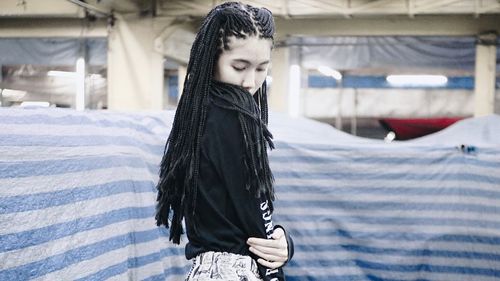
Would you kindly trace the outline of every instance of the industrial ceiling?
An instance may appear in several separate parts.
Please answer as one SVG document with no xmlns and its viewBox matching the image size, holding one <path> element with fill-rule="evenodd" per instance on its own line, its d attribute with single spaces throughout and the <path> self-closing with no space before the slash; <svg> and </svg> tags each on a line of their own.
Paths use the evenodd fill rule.
<svg viewBox="0 0 500 281">
<path fill-rule="evenodd" d="M 261 0 L 259 1 L 241 1 L 256 6 L 264 6 L 270 9 L 275 16 L 286 18 L 302 18 L 335 17 L 346 18 L 399 16 L 404 15 L 412 18 L 419 15 L 470 15 L 475 18 L 487 14 L 500 14 L 500 0 L 329 0 Z M 214 6 L 225 1 L 207 0 L 197 0 L 193 1 L 179 0 L 89 0 L 85 1 L 77 0 L 2 0 L 0 4 L 0 17 L 85 17 L 84 7 L 89 7 L 90 12 L 100 16 L 114 12 L 124 14 L 132 13 L 147 14 L 159 17 L 183 17 L 188 16 L 199 17 L 204 15 Z"/>
</svg>

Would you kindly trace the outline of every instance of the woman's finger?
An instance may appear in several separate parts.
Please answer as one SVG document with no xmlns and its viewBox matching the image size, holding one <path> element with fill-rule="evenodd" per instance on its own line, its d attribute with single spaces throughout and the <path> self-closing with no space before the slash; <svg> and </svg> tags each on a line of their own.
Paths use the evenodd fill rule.
<svg viewBox="0 0 500 281">
<path fill-rule="evenodd" d="M 265 239 L 252 237 L 247 240 L 247 244 L 251 246 L 259 246 L 264 247 L 277 248 L 281 249 L 283 248 L 287 248 L 287 243 L 286 238 L 283 232 L 275 231 L 275 233 L 273 233 L 272 239 Z"/>
<path fill-rule="evenodd" d="M 285 236 L 284 230 L 281 228 L 279 227 L 275 229 L 271 237 L 276 240 L 280 239 L 280 238 Z"/>
<path fill-rule="evenodd" d="M 252 237 L 247 240 L 247 244 L 248 244 L 251 246 L 257 245 L 259 246 L 277 248 L 281 248 L 280 244 L 278 241 L 280 240 L 269 239 L 265 239 Z"/>
<path fill-rule="evenodd" d="M 273 253 L 265 253 L 256 248 L 250 247 L 250 251 L 256 255 L 268 261 L 273 261 L 271 262 L 280 261 L 286 261 L 286 257 L 282 255 Z"/>
<path fill-rule="evenodd" d="M 268 268 L 273 269 L 278 268 L 284 265 L 284 262 L 270 262 L 263 259 L 258 259 L 257 262 L 262 265 Z"/>
<path fill-rule="evenodd" d="M 269 261 L 286 261 L 287 259 L 286 253 L 283 251 L 275 251 L 277 250 L 271 251 L 267 251 L 269 248 L 263 250 L 258 248 L 252 247 L 248 249 L 253 253 L 262 258 Z"/>
<path fill-rule="evenodd" d="M 254 246 L 250 246 L 250 248 L 256 249 L 264 254 L 265 254 L 282 257 L 287 257 L 287 254 L 288 252 L 286 248 L 280 248 L 264 247 L 256 245 L 252 245 Z"/>
</svg>

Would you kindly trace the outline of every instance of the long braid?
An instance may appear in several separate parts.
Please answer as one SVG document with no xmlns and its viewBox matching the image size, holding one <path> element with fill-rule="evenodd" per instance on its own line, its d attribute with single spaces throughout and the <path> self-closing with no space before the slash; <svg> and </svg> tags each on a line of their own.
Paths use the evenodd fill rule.
<svg viewBox="0 0 500 281">
<path fill-rule="evenodd" d="M 246 90 L 241 87 L 221 82 L 212 82 L 211 100 L 213 104 L 219 107 L 237 112 L 246 152 L 243 160 L 246 172 L 245 183 L 245 188 L 254 190 L 256 196 L 259 197 L 263 194 L 269 199 L 274 200 L 274 194 L 273 183 L 274 179 L 270 169 L 267 153 L 267 144 L 271 149 L 275 148 L 272 142 L 272 135 L 267 128 L 267 125 L 260 115 L 268 109 L 260 107 L 253 97 Z"/>
<path fill-rule="evenodd" d="M 183 232 L 182 221 L 185 215 L 194 216 L 198 185 L 201 140 L 204 130 L 215 64 L 223 50 L 229 50 L 229 38 L 233 36 L 240 38 L 256 35 L 260 38 L 273 39 L 274 31 L 274 24 L 270 10 L 261 9 L 235 2 L 227 2 L 216 7 L 209 12 L 202 24 L 197 34 L 191 50 L 183 92 L 176 111 L 171 131 L 166 143 L 163 157 L 160 166 L 156 214 L 157 225 L 164 225 L 169 228 L 170 209 L 174 213 L 171 219 L 170 238 L 176 244 L 180 244 L 180 237 Z M 264 86 L 259 91 L 260 109 L 256 119 L 254 109 L 238 108 L 229 103 L 229 109 L 241 111 L 240 121 L 248 151 L 249 169 L 255 169 L 258 175 L 269 177 L 256 188 L 257 195 L 263 193 L 272 197 L 273 193 L 269 178 L 273 180 L 270 171 L 262 171 L 263 163 L 257 163 L 259 158 L 265 154 L 264 163 L 267 163 L 267 153 L 262 141 L 258 140 L 259 156 L 254 154 L 256 147 L 247 145 L 252 142 L 250 138 L 258 135 L 255 126 L 250 125 L 250 120 L 268 132 L 266 139 L 272 148 L 271 136 L 266 127 L 267 121 L 267 99 Z M 248 99 L 244 98 L 235 103 L 248 104 Z M 257 185 L 249 182 L 253 177 L 249 177 L 248 187 Z"/>
</svg>

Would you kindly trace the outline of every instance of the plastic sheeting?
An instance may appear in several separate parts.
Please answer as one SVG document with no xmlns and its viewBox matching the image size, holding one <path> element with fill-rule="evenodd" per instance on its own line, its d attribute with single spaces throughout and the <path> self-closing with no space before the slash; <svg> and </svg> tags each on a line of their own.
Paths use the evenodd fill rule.
<svg viewBox="0 0 500 281">
<path fill-rule="evenodd" d="M 356 37 L 292 38 L 286 43 L 300 46 L 300 50 L 302 62 L 305 67 L 314 68 L 320 65 L 324 65 L 340 70 L 387 67 L 414 68 L 449 69 L 473 71 L 475 66 L 475 37 L 446 37 L 424 36 L 374 36 L 372 37 Z M 497 48 L 497 71 L 500 71 L 500 48 Z"/>
<path fill-rule="evenodd" d="M 461 121 L 438 133 L 410 142 L 387 143 L 355 137 L 338 131 L 328 125 L 300 118 L 292 119 L 280 114 L 271 114 L 270 119 L 277 149 L 270 152 L 271 167 L 275 175 L 277 194 L 275 222 L 285 226 L 295 240 L 295 255 L 285 271 L 289 280 L 491 280 L 500 276 L 500 116 L 492 116 Z M 173 120 L 173 112 L 144 113 L 140 114 L 97 111 L 78 112 L 71 110 L 1 108 L 0 124 L 0 280 L 103 280 L 182 280 L 191 265 L 184 258 L 184 247 L 170 245 L 165 229 L 156 227 L 154 222 L 155 182 L 164 143 Z"/>
<path fill-rule="evenodd" d="M 88 56 L 87 63 L 91 65 L 106 65 L 107 61 L 107 38 L 84 38 L 80 39 L 64 38 L 2 38 L 0 41 L 0 65 L 5 64 L 21 65 L 22 64 L 45 65 L 53 65 L 57 66 L 64 65 L 75 65 L 76 61 L 81 55 L 80 50 L 81 44 L 85 44 L 88 51 Z"/>
<path fill-rule="evenodd" d="M 305 67 L 316 67 L 320 65 L 326 65 L 336 69 L 352 69 L 370 67 L 386 67 L 441 68 L 465 70 L 473 70 L 475 62 L 475 37 L 398 36 L 375 36 L 371 37 L 318 37 L 292 38 L 288 40 L 286 44 L 301 45 L 301 58 Z M 80 45 L 80 39 L 86 42 L 89 53 L 89 64 L 94 65 L 105 65 L 107 52 L 107 38 L 86 38 L 82 39 L 62 38 L 2 38 L 0 42 L 0 64 L 70 65 L 74 64 L 79 55 Z M 500 49 L 497 50 L 497 71 L 500 71 Z"/>
</svg>

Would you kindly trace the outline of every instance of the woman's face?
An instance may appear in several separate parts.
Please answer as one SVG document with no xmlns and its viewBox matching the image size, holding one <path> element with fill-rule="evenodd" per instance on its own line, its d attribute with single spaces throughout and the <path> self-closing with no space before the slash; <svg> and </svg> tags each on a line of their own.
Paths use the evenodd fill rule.
<svg viewBox="0 0 500 281">
<path fill-rule="evenodd" d="M 244 39 L 233 37 L 229 37 L 229 44 L 230 50 L 223 50 L 216 64 L 214 75 L 214 80 L 241 86 L 247 90 L 253 95 L 261 87 L 267 76 L 270 61 L 272 40 L 260 38 L 256 36 L 252 36 Z"/>
</svg>

